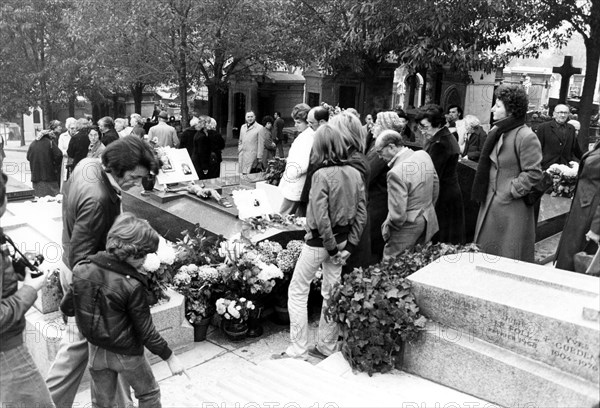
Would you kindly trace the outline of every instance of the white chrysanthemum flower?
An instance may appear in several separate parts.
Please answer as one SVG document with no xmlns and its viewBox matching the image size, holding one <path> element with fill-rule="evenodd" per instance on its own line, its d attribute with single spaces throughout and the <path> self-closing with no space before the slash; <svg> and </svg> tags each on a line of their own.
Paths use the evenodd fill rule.
<svg viewBox="0 0 600 408">
<path fill-rule="evenodd" d="M 176 258 L 176 254 L 175 250 L 171 244 L 161 237 L 159 242 L 159 246 L 157 252 L 157 254 L 161 262 L 168 265 L 172 265 Z"/>
<path fill-rule="evenodd" d="M 223 315 L 227 310 L 227 308 L 225 304 L 225 299 L 221 298 L 216 301 L 216 309 L 218 314 Z"/>
<path fill-rule="evenodd" d="M 227 310 L 227 312 L 235 319 L 241 318 L 240 317 L 240 313 L 236 306 L 237 306 L 237 302 L 233 301 L 228 305 Z"/>
<path fill-rule="evenodd" d="M 157 254 L 155 253 L 151 253 L 146 256 L 146 258 L 143 267 L 146 271 L 150 272 L 154 272 L 158 270 L 160 268 L 161 262 Z"/>
</svg>

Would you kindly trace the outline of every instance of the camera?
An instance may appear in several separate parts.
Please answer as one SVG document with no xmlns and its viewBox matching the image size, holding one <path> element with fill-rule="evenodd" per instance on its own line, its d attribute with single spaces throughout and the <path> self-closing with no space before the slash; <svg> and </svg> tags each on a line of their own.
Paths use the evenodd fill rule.
<svg viewBox="0 0 600 408">
<path fill-rule="evenodd" d="M 29 268 L 31 271 L 31 277 L 34 278 L 41 276 L 44 273 L 38 271 L 37 267 L 44 262 L 44 257 L 40 254 L 35 255 L 35 254 L 28 252 L 22 255 L 16 254 L 12 261 L 13 267 L 20 280 L 23 280 L 25 277 L 25 268 Z"/>
<path fill-rule="evenodd" d="M 24 280 L 26 273 L 24 268 L 29 268 L 31 271 L 31 277 L 34 278 L 41 276 L 44 272 L 39 271 L 37 267 L 44 262 L 44 257 L 40 254 L 36 254 L 29 252 L 23 253 L 19 250 L 10 237 L 3 232 L 2 228 L 0 228 L 0 245 L 6 245 L 8 250 L 12 257 L 12 263 L 14 270 L 17 275 L 19 280 Z M 12 247 L 12 252 L 9 248 Z"/>
</svg>

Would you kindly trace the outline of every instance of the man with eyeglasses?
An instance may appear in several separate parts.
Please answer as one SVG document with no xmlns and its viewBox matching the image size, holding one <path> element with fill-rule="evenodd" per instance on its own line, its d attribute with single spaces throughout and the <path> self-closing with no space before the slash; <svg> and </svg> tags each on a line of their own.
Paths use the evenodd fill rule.
<svg viewBox="0 0 600 408">
<path fill-rule="evenodd" d="M 553 120 L 540 125 L 537 131 L 537 136 L 540 141 L 543 155 L 542 162 L 542 170 L 546 170 L 554 163 L 567 165 L 572 161 L 579 161 L 583 155 L 577 139 L 575 128 L 567 122 L 569 118 L 569 109 L 567 105 L 560 104 L 555 107 L 553 114 Z"/>
<path fill-rule="evenodd" d="M 385 243 L 383 254 L 384 260 L 396 257 L 403 251 L 413 247 L 418 243 L 428 243 L 439 228 L 434 205 L 439 193 L 439 179 L 431 158 L 424 150 L 414 151 L 405 147 L 402 137 L 399 133 L 393 130 L 385 130 L 377 138 L 375 142 L 375 151 L 379 157 L 385 161 L 391 169 L 387 172 L 388 206 L 388 215 L 380 229 Z"/>
</svg>

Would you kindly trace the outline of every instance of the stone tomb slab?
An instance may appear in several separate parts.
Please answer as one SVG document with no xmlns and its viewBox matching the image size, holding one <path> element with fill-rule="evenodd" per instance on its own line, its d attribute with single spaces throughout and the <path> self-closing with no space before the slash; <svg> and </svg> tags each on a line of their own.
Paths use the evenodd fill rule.
<svg viewBox="0 0 600 408">
<path fill-rule="evenodd" d="M 515 408 L 531 407 L 542 408 L 590 408 L 598 403 L 599 397 L 598 385 L 549 365 L 511 351 L 474 337 L 465 336 L 461 331 L 442 326 L 434 322 L 429 322 L 425 331 L 418 341 L 408 343 L 405 352 L 403 370 L 493 403 L 488 405 Z"/>
<path fill-rule="evenodd" d="M 599 303 L 600 282 L 598 278 L 484 254 L 463 254 L 443 257 L 410 276 L 415 296 L 423 314 L 430 319 L 443 325 L 459 330 L 463 336 L 477 338 L 545 363 L 595 383 L 599 383 L 600 322 L 586 319 L 583 312 L 592 303 Z"/>
</svg>

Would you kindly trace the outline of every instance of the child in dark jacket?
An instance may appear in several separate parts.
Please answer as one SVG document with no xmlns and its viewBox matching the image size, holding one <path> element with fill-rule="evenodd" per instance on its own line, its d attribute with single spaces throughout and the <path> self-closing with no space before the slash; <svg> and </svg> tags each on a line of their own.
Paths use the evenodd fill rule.
<svg viewBox="0 0 600 408">
<path fill-rule="evenodd" d="M 142 268 L 146 255 L 157 250 L 160 236 L 146 222 L 129 213 L 124 213 L 116 219 L 107 236 L 106 252 L 100 252 L 77 264 L 74 269 L 72 286 L 61 303 L 61 310 L 67 315 L 76 317 L 78 327 L 89 343 L 89 367 L 92 380 L 91 389 L 93 406 L 109 407 L 117 387 L 117 374 L 122 375 L 133 388 L 140 407 L 160 407 L 160 390 L 144 353 L 144 346 L 167 362 L 173 375 L 181 375 L 185 370 L 153 325 L 147 295 L 147 277 Z"/>
</svg>

